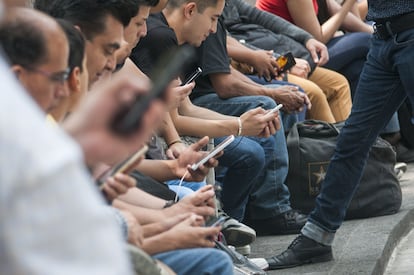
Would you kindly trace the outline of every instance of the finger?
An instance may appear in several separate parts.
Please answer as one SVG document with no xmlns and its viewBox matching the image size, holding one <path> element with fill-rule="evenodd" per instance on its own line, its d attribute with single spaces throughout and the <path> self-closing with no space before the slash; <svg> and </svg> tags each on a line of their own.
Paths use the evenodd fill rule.
<svg viewBox="0 0 414 275">
<path fill-rule="evenodd" d="M 215 215 L 215 208 L 208 206 L 199 206 L 192 209 L 193 214 L 194 213 L 203 216 L 211 216 Z"/>
<path fill-rule="evenodd" d="M 209 140 L 209 137 L 205 136 L 206 137 L 201 138 L 198 142 L 194 143 L 191 145 L 190 146 L 193 150 L 198 151 L 200 151 L 204 146 L 208 144 Z"/>
<path fill-rule="evenodd" d="M 310 51 L 312 58 L 312 59 L 314 62 L 314 63 L 318 64 L 320 60 L 319 59 L 318 53 L 317 53 L 315 48 L 313 46 Z"/>
<path fill-rule="evenodd" d="M 128 175 L 121 173 L 117 173 L 114 177 L 117 181 L 123 184 L 127 187 L 130 188 L 136 186 L 136 180 L 132 177 Z"/>
<path fill-rule="evenodd" d="M 117 197 L 118 195 L 118 193 L 114 191 L 111 187 L 106 184 L 105 183 L 102 187 L 102 190 L 108 199 L 111 201 Z"/>
<path fill-rule="evenodd" d="M 173 152 L 171 152 L 173 151 L 169 149 L 165 151 L 167 158 L 171 160 L 176 159 Z"/>
<path fill-rule="evenodd" d="M 113 180 L 115 181 L 109 181 L 108 184 L 112 189 L 120 195 L 126 193 L 128 191 L 129 187 L 126 187 L 123 183 Z"/>
</svg>

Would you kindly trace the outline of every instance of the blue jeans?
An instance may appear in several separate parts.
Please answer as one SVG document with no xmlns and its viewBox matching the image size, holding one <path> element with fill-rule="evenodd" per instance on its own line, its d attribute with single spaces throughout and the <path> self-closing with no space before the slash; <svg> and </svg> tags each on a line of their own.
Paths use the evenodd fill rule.
<svg viewBox="0 0 414 275">
<path fill-rule="evenodd" d="M 302 112 L 293 114 L 288 114 L 282 111 L 280 113 L 284 128 L 287 133 L 293 125 L 296 122 L 305 120 L 306 114 L 306 105 Z M 266 85 L 270 85 L 274 87 L 285 85 L 291 85 L 298 86 L 286 81 L 273 80 L 269 82 L 266 81 L 266 80 L 255 75 L 248 75 L 249 78 L 255 82 L 259 84 Z M 298 87 L 300 92 L 304 93 L 304 90 L 300 87 Z"/>
<path fill-rule="evenodd" d="M 202 275 L 233 274 L 233 266 L 232 261 L 228 255 L 222 251 L 212 248 L 196 248 L 192 249 L 180 249 L 153 255 L 153 257 L 168 265 L 175 273 L 182 275 L 189 275 L 198 274 Z"/>
<path fill-rule="evenodd" d="M 243 137 L 238 144 L 236 140 L 232 145 L 242 146 L 243 149 L 231 150 L 228 146 L 224 151 L 224 155 L 219 159 L 220 165 L 227 168 L 226 176 L 220 180 L 223 186 L 222 197 L 225 211 L 234 218 L 241 219 L 245 216 L 243 214 L 247 201 L 249 206 L 249 215 L 251 219 L 262 219 L 274 217 L 291 209 L 289 200 L 290 194 L 285 182 L 288 171 L 288 156 L 283 126 L 282 128 L 269 138 L 263 138 Z M 274 100 L 265 96 L 243 96 L 226 99 L 220 99 L 214 92 L 197 98 L 193 100 L 194 104 L 225 114 L 230 115 L 239 116 L 246 111 L 257 107 L 261 107 L 265 109 L 270 109 L 276 106 Z M 223 139 L 215 138 L 215 142 L 219 142 Z M 243 154 L 239 154 L 240 150 L 242 150 Z M 230 204 L 233 209 L 229 209 Z"/>
<path fill-rule="evenodd" d="M 319 195 L 316 200 L 316 206 L 309 218 L 308 222 L 302 230 L 303 234 L 319 242 L 330 245 L 333 240 L 334 234 L 343 222 L 347 208 L 359 183 L 367 158 L 369 150 L 378 135 L 408 95 L 410 101 L 414 103 L 414 77 L 414 28 L 398 34 L 387 40 L 381 40 L 374 36 L 369 54 L 361 75 L 361 80 L 358 86 L 351 113 L 344 126 L 339 136 L 337 146 L 329 167 Z"/>
<path fill-rule="evenodd" d="M 179 186 L 180 180 L 176 179 L 178 180 L 171 180 L 166 182 L 167 186 L 168 184 L 169 189 L 177 193 L 178 194 L 178 198 L 181 199 L 186 196 L 193 193 L 195 191 L 206 185 L 206 181 L 198 182 L 189 182 L 183 181 L 181 185 L 182 186 Z"/>
<path fill-rule="evenodd" d="M 323 66 L 327 68 L 338 72 L 344 75 L 349 82 L 352 94 L 354 94 L 356 87 L 358 83 L 362 68 L 369 50 L 371 34 L 362 32 L 358 32 L 354 33 L 348 33 L 344 35 L 332 38 L 327 44 L 329 55 L 329 62 Z"/>
</svg>

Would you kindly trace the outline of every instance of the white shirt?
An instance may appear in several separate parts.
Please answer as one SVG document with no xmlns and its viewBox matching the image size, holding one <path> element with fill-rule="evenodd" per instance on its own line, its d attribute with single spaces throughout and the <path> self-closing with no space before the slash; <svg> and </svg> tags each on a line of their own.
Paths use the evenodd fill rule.
<svg viewBox="0 0 414 275">
<path fill-rule="evenodd" d="M 45 116 L 18 84 L 0 56 L 0 274 L 9 275 L 45 275 L 50 274 L 57 275 L 76 274 L 117 275 L 132 274 L 131 269 L 121 236 L 120 230 L 111 218 L 91 181 L 83 164 L 82 155 L 78 146 L 58 128 L 46 125 Z"/>
</svg>

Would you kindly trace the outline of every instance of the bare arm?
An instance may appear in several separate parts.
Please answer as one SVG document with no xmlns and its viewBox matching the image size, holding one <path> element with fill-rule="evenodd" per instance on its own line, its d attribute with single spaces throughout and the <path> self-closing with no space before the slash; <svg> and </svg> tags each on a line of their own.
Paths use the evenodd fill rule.
<svg viewBox="0 0 414 275">
<path fill-rule="evenodd" d="M 346 0 L 340 10 L 334 15 L 329 18 L 322 26 L 320 25 L 313 7 L 312 1 L 308 0 L 290 0 L 286 2 L 290 14 L 293 19 L 294 23 L 298 26 L 307 31 L 314 36 L 314 38 L 326 44 L 334 35 L 336 31 L 340 28 L 346 16 L 351 9 L 354 4 L 356 0 Z"/>
<path fill-rule="evenodd" d="M 260 85 L 254 82 L 246 76 L 231 67 L 231 73 L 218 73 L 209 75 L 211 81 L 215 90 L 220 97 L 225 98 L 250 95 L 261 95 L 268 96 L 275 100 L 276 102 L 284 105 L 283 110 L 287 112 L 301 111 L 304 105 L 310 102 L 306 95 L 306 94 L 300 92 L 297 86 L 292 86 L 286 85 L 274 88 L 275 87 L 267 87 L 263 85 Z"/>
<path fill-rule="evenodd" d="M 197 117 L 187 116 L 187 112 L 181 115 L 175 110 L 171 111 L 171 115 L 174 122 L 174 124 L 181 135 L 199 136 L 203 136 L 208 135 L 211 137 L 219 137 L 232 134 L 237 135 L 238 131 L 238 122 L 236 117 L 231 117 L 224 120 L 210 119 L 199 118 L 200 114 L 194 113 L 188 113 L 191 114 L 197 114 Z M 209 109 L 201 108 L 200 109 L 208 110 L 204 113 L 208 113 Z"/>
<path fill-rule="evenodd" d="M 373 33 L 373 28 L 369 25 L 364 22 L 363 21 L 359 16 L 359 11 L 357 11 L 358 13 L 357 15 L 351 12 L 348 12 L 344 19 L 343 24 L 340 26 L 342 27 L 346 30 L 352 32 L 362 32 Z M 340 11 L 342 7 L 334 0 L 326 0 L 328 1 L 328 5 L 329 13 L 332 15 L 337 14 L 335 13 L 341 12 Z M 359 6 L 354 4 L 353 7 L 357 9 L 358 7 Z"/>
</svg>

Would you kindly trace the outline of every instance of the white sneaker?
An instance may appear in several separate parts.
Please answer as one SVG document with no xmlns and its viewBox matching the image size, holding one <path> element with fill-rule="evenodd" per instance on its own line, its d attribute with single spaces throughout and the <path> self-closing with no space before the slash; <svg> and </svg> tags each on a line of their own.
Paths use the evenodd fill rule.
<svg viewBox="0 0 414 275">
<path fill-rule="evenodd" d="M 265 258 L 249 258 L 249 260 L 255 264 L 260 268 L 263 270 L 267 270 L 269 267 L 269 265 Z"/>
</svg>

